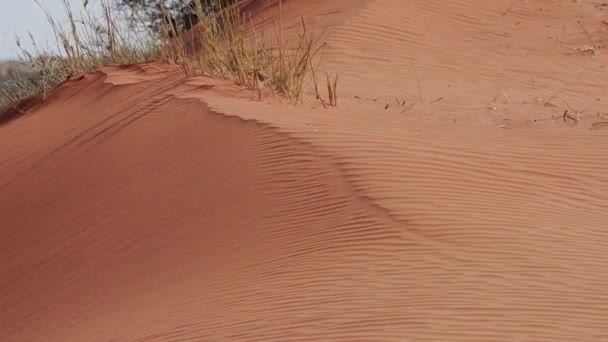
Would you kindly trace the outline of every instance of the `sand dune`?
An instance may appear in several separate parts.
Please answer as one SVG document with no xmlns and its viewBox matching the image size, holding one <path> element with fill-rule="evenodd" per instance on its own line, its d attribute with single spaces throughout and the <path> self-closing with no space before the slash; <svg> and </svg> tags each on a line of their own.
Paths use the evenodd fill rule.
<svg viewBox="0 0 608 342">
<path fill-rule="evenodd" d="M 599 45 L 608 38 L 601 8 L 586 2 L 540 1 L 328 1 L 284 1 L 286 29 L 303 13 L 323 32 L 328 44 L 323 71 L 340 73 L 340 107 L 326 110 L 313 101 L 296 107 L 268 98 L 259 103 L 231 84 L 205 77 L 185 78 L 147 66 L 108 69 L 66 82 L 48 99 L 0 123 L 0 282 L 0 339 L 10 341 L 252 341 L 320 340 L 421 341 L 599 341 L 608 339 L 608 191 L 605 95 L 607 89 L 605 54 L 570 54 L 590 42 L 577 21 L 581 22 Z M 252 5 L 262 26 L 267 12 Z M 567 107 L 579 121 L 562 118 Z"/>
</svg>

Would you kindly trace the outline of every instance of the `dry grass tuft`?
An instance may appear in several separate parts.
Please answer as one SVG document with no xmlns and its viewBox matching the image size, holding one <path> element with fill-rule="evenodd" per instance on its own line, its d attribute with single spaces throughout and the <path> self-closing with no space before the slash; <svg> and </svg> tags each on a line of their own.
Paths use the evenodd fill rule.
<svg viewBox="0 0 608 342">
<path fill-rule="evenodd" d="M 63 24 L 56 20 L 39 0 L 34 0 L 45 13 L 54 35 L 54 48 L 39 46 L 30 33 L 28 37 L 33 47 L 29 50 L 24 47 L 21 40 L 17 38 L 17 46 L 22 62 L 28 65 L 31 73 L 16 73 L 3 83 L 0 89 L 0 105 L 11 103 L 35 95 L 41 95 L 45 98 L 48 90 L 60 83 L 73 76 L 90 72 L 106 66 L 119 65 L 147 62 L 159 59 L 161 47 L 153 37 L 146 33 L 132 31 L 118 25 L 117 16 L 109 0 L 100 0 L 101 18 L 94 18 L 89 11 L 77 16 L 67 0 L 63 0 L 64 9 L 68 19 L 67 24 Z"/>
<path fill-rule="evenodd" d="M 314 35 L 314 31 L 308 28 L 303 17 L 296 36 L 295 45 L 283 40 L 283 31 L 281 25 L 282 2 L 279 1 L 278 15 L 272 19 L 272 33 L 258 32 L 250 17 L 241 12 L 237 5 L 225 7 L 216 2 L 211 13 L 205 11 L 200 0 L 196 0 L 195 10 L 199 21 L 189 34 L 197 39 L 196 44 L 189 42 L 189 46 L 198 46 L 197 51 L 186 47 L 183 39 L 179 40 L 177 49 L 178 53 L 173 60 L 173 64 L 181 66 L 184 72 L 189 73 L 200 71 L 223 79 L 232 80 L 238 85 L 257 91 L 260 100 L 264 90 L 279 94 L 294 103 L 300 102 L 304 87 L 309 76 L 313 59 L 323 46 Z M 171 28 L 166 28 L 167 35 L 173 32 Z"/>
<path fill-rule="evenodd" d="M 337 73 L 335 77 L 332 81 L 329 76 L 328 74 L 327 77 L 327 83 L 328 93 L 329 105 L 334 107 L 338 105 L 337 88 L 338 76 Z"/>
<path fill-rule="evenodd" d="M 332 79 L 328 73 L 326 75 L 327 99 L 321 95 L 318 82 L 316 78 L 316 75 L 313 68 L 313 78 L 315 89 L 315 95 L 316 97 L 326 109 L 329 106 L 336 107 L 338 104 L 338 95 L 337 90 L 338 78 L 338 74 Z"/>
</svg>

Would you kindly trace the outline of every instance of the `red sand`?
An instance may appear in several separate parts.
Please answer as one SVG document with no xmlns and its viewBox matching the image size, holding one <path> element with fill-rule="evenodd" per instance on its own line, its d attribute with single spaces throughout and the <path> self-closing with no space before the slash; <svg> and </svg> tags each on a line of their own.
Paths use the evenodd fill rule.
<svg viewBox="0 0 608 342">
<path fill-rule="evenodd" d="M 493 341 L 599 341 L 608 339 L 608 191 L 605 95 L 608 88 L 605 54 L 570 54 L 590 42 L 577 20 L 581 22 L 599 45 L 608 41 L 602 8 L 581 1 L 358 1 L 285 1 L 283 10 L 287 28 L 302 12 L 326 31 L 325 69 L 340 74 L 340 108 L 324 110 L 315 101 L 296 107 L 268 99 L 255 103 L 247 93 L 226 83 L 203 77 L 185 79 L 146 66 L 106 70 L 67 82 L 50 98 L 0 126 L 0 309 L 0 341 L 284 341 L 288 340 Z M 568 105 L 581 111 L 578 123 L 561 117 Z M 255 18 L 261 21 L 266 13 L 259 9 Z"/>
</svg>

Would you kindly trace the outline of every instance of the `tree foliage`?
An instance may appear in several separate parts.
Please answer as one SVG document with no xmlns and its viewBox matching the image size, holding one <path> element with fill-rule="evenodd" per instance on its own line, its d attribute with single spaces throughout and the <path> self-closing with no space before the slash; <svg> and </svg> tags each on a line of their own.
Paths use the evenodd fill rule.
<svg viewBox="0 0 608 342">
<path fill-rule="evenodd" d="M 197 6 L 208 14 L 212 13 L 233 3 L 236 0 L 116 0 L 120 8 L 128 9 L 133 22 L 142 22 L 151 29 L 156 32 L 160 32 L 165 24 L 169 24 L 177 33 L 185 31 L 189 29 L 198 22 L 197 10 Z"/>
</svg>

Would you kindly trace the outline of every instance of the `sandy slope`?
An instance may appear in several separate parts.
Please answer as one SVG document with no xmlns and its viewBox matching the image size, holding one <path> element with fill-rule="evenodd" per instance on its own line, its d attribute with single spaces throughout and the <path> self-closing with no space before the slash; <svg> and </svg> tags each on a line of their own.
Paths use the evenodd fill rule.
<svg viewBox="0 0 608 342">
<path fill-rule="evenodd" d="M 324 66 L 341 74 L 341 108 L 325 110 L 313 102 L 295 108 L 270 99 L 254 103 L 250 95 L 224 82 L 201 77 L 185 79 L 147 67 L 108 70 L 65 83 L 51 99 L 0 127 L 0 282 L 0 337 L 9 341 L 389 340 L 396 341 L 598 341 L 608 339 L 608 182 L 603 104 L 606 89 L 605 55 L 569 55 L 570 48 L 588 39 L 575 20 L 581 21 L 598 42 L 608 36 L 600 21 L 603 11 L 584 1 L 362 1 L 347 9 L 348 1 L 285 1 L 284 20 L 296 22 L 299 8 L 325 28 L 329 47 Z M 562 121 L 564 103 L 587 108 L 577 123 Z M 543 34 L 561 31 L 558 41 L 549 42 Z M 493 100 L 499 88 L 506 93 Z"/>
</svg>

